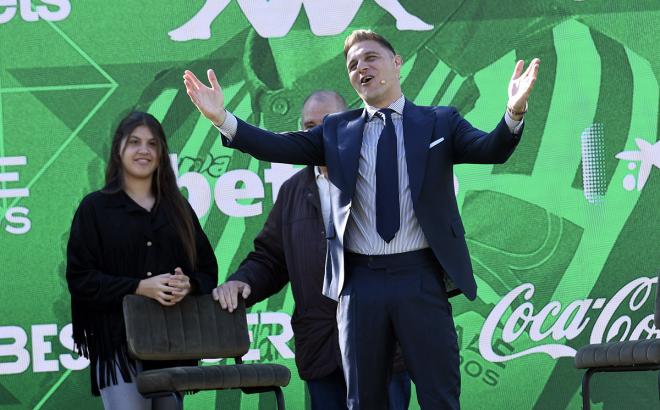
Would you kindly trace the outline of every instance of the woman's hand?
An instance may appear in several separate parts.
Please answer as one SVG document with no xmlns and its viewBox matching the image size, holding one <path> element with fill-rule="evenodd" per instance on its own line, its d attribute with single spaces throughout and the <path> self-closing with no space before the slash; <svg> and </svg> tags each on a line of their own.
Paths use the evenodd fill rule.
<svg viewBox="0 0 660 410">
<path fill-rule="evenodd" d="M 187 295 L 191 292 L 192 288 L 190 278 L 184 274 L 181 268 L 177 267 L 174 275 L 170 276 L 168 284 L 171 287 L 176 288 L 172 293 L 174 303 L 178 303 Z"/>
<path fill-rule="evenodd" d="M 174 275 L 167 273 L 141 280 L 135 292 L 135 294 L 147 297 L 158 301 L 161 305 L 168 306 L 174 305 L 177 301 L 175 301 L 177 297 L 175 293 L 179 289 L 169 285 L 171 279 Z"/>
</svg>

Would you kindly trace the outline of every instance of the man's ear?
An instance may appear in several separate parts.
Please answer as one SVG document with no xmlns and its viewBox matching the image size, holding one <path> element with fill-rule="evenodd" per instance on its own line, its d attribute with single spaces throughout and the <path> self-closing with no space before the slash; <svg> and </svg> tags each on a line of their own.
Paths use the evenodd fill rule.
<svg viewBox="0 0 660 410">
<path fill-rule="evenodd" d="M 401 56 L 397 54 L 397 55 L 394 56 L 394 61 L 395 67 L 397 71 L 400 71 L 401 68 L 403 63 L 403 60 Z"/>
</svg>

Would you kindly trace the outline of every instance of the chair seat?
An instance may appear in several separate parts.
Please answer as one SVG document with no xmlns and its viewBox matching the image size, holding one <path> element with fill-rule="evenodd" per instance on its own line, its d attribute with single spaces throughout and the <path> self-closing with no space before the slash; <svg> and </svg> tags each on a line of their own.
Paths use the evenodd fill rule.
<svg viewBox="0 0 660 410">
<path fill-rule="evenodd" d="M 162 392 L 180 392 L 198 390 L 208 390 L 253 387 L 285 386 L 289 384 L 291 375 L 289 369 L 284 366 L 275 364 L 238 364 L 236 365 L 224 365 L 181 367 L 177 367 L 145 371 L 139 374 L 137 378 L 138 391 L 142 394 L 150 394 Z"/>
<path fill-rule="evenodd" d="M 575 366 L 582 369 L 627 366 L 635 366 L 660 364 L 660 339 L 645 339 L 632 341 L 614 342 L 599 344 L 588 345 L 581 348 L 577 351 L 575 358 Z"/>
</svg>

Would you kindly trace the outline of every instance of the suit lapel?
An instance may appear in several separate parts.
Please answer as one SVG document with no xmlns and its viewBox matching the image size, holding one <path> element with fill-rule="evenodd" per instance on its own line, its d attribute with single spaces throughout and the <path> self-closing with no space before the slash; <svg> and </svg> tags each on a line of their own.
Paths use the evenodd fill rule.
<svg viewBox="0 0 660 410">
<path fill-rule="evenodd" d="M 341 191 L 345 194 L 347 198 L 352 198 L 355 190 L 355 186 L 357 178 L 360 151 L 362 144 L 365 120 L 364 114 L 354 119 L 339 125 L 337 134 L 338 142 L 338 155 L 340 159 L 343 177 L 342 180 L 344 186 L 340 187 Z"/>
<path fill-rule="evenodd" d="M 423 109 L 406 100 L 403 115 L 403 125 L 404 143 L 411 196 L 414 201 L 418 198 L 422 188 L 426 167 L 426 162 L 430 143 L 434 128 L 435 116 L 432 111 Z"/>
</svg>

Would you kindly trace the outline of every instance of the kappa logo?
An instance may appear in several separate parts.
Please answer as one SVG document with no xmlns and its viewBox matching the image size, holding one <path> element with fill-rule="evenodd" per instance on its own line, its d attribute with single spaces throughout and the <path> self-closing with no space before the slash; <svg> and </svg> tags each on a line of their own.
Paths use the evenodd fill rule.
<svg viewBox="0 0 660 410">
<path fill-rule="evenodd" d="M 632 171 L 637 168 L 637 162 L 642 162 L 639 166 L 639 171 L 636 182 L 633 174 L 628 174 L 623 180 L 623 186 L 626 190 L 631 191 L 636 188 L 639 192 L 644 187 L 651 173 L 653 167 L 660 168 L 660 140 L 654 144 L 637 137 L 635 141 L 640 151 L 624 151 L 619 153 L 615 156 L 617 159 L 630 161 L 627 168 Z"/>
<path fill-rule="evenodd" d="M 362 4 L 362 0 L 237 0 L 238 5 L 250 23 L 259 35 L 265 38 L 283 37 L 290 31 L 303 6 L 309 21 L 311 31 L 318 36 L 327 36 L 336 35 L 344 31 L 356 15 Z M 211 24 L 229 4 L 231 0 L 207 0 L 201 9 L 186 23 L 168 33 L 173 41 L 204 40 L 211 38 Z M 428 24 L 406 10 L 398 0 L 374 0 L 376 4 L 382 8 L 395 18 L 397 30 L 427 31 L 432 29 L 433 25 Z"/>
</svg>

